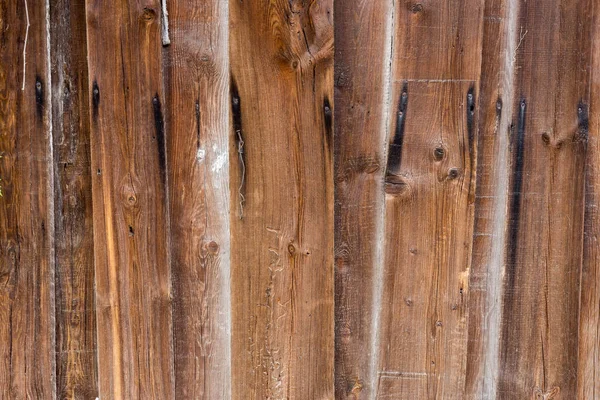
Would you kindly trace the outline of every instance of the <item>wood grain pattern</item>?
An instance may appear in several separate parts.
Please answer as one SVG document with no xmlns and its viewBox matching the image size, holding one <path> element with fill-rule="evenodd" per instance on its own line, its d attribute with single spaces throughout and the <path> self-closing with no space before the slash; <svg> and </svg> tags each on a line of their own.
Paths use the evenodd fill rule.
<svg viewBox="0 0 600 400">
<path fill-rule="evenodd" d="M 600 396 L 600 366 L 599 160 L 599 24 L 597 0 L 346 0 L 138 0 L 45 0 L 8 0 L 0 3 L 0 399 L 39 399 L 593 399 Z"/>
<path fill-rule="evenodd" d="M 55 280 L 56 306 L 56 363 L 57 397 L 92 399 L 98 397 L 97 378 L 97 335 L 96 331 L 93 228 L 90 152 L 89 89 L 87 61 L 85 2 L 63 0 L 50 3 L 50 35 L 51 41 L 50 56 L 52 71 L 52 126 L 54 152 L 55 204 L 55 237 L 61 239 L 54 242 L 56 266 Z"/>
<path fill-rule="evenodd" d="M 391 2 L 358 0 L 349 2 L 334 2 L 336 19 L 335 28 L 335 173 L 335 307 L 336 357 L 335 398 L 373 398 L 376 375 L 375 355 L 378 323 L 376 316 L 380 303 L 382 264 L 382 248 L 380 240 L 383 223 L 384 182 L 387 120 L 390 112 L 389 87 L 392 16 Z"/>
<path fill-rule="evenodd" d="M 539 395 L 554 396 L 560 392 L 561 398 L 575 398 L 577 378 L 577 341 L 580 275 L 583 240 L 584 189 L 586 146 L 588 131 L 589 86 L 590 28 L 590 1 L 582 0 L 575 3 L 558 2 L 553 6 L 540 2 L 521 3 L 516 26 L 519 40 L 514 58 L 515 64 L 513 111 L 513 128 L 510 133 L 511 174 L 507 234 L 506 267 L 504 279 L 503 316 L 499 354 L 500 360 L 497 397 L 520 399 Z"/>
<path fill-rule="evenodd" d="M 168 107 L 166 112 L 169 177 L 173 288 L 174 304 L 173 313 L 175 388 L 176 399 L 231 399 L 230 313 L 229 166 L 229 125 L 228 7 L 227 1 L 215 0 L 200 3 L 193 1 L 171 2 L 169 8 L 171 45 L 165 51 L 165 88 Z"/>
<path fill-rule="evenodd" d="M 333 6 L 331 1 L 274 1 L 230 1 L 230 59 L 232 75 L 231 96 L 233 129 L 230 135 L 230 186 L 232 213 L 231 225 L 232 329 L 232 398 L 328 399 L 333 397 L 334 327 L 333 288 L 333 149 L 332 145 L 333 101 Z"/>
<path fill-rule="evenodd" d="M 397 4 L 394 17 L 394 39 L 392 73 L 392 97 L 393 111 L 390 115 L 388 162 L 385 180 L 385 222 L 383 234 L 379 239 L 384 245 L 384 279 L 380 317 L 377 394 L 381 398 L 411 399 L 416 398 L 463 398 L 466 361 L 470 252 L 473 223 L 476 156 L 476 110 L 481 51 L 482 6 L 476 1 L 463 1 L 459 5 L 426 3 L 414 8 L 403 2 Z"/>
<path fill-rule="evenodd" d="M 99 360 L 98 374 L 100 398 L 173 398 L 174 388 L 172 350 L 171 286 L 169 272 L 165 138 L 161 60 L 160 19 L 160 5 L 158 1 L 128 2 L 91 0 L 86 2 L 87 17 L 91 120 L 91 146 L 93 178 L 94 238 L 96 276 L 96 298 Z"/>
<path fill-rule="evenodd" d="M 597 361 L 600 356 L 600 333 L 599 329 L 600 317 L 598 306 L 600 299 L 600 259 L 598 239 L 600 224 L 598 209 L 600 202 L 599 192 L 600 166 L 600 146 L 599 137 L 600 121 L 598 113 L 594 112 L 600 104 L 600 83 L 598 71 L 600 60 L 597 55 L 600 48 L 600 41 L 596 38 L 600 37 L 600 26 L 598 22 L 598 5 L 594 2 L 590 18 L 592 23 L 591 29 L 592 33 L 590 81 L 589 132 L 585 173 L 585 197 L 583 250 L 579 318 L 577 380 L 577 399 L 600 398 L 600 369 Z"/>
<path fill-rule="evenodd" d="M 45 2 L 7 1 L 0 6 L 0 116 L 0 181 L 2 195 L 0 203 L 0 398 L 52 398 L 56 395 L 54 308 L 54 228 L 51 129 L 51 115 L 48 43 L 46 16 L 48 11 Z"/>
</svg>

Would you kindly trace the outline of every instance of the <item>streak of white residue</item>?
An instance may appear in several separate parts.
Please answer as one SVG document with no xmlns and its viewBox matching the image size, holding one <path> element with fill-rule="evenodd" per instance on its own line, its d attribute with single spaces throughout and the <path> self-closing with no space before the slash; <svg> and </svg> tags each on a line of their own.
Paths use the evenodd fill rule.
<svg viewBox="0 0 600 400">
<path fill-rule="evenodd" d="M 27 22 L 26 29 L 24 42 L 23 55 L 23 71 L 22 86 L 22 90 L 23 92 L 25 88 L 26 66 L 26 52 L 28 37 L 28 33 L 30 25 L 30 22 L 28 10 L 27 0 L 24 0 L 25 9 L 26 17 L 26 24 Z"/>
<path fill-rule="evenodd" d="M 168 0 L 163 0 L 161 1 L 162 13 L 162 30 L 161 34 L 162 44 L 163 46 L 167 46 L 170 44 L 169 27 L 168 15 L 166 1 Z"/>
<path fill-rule="evenodd" d="M 219 154 L 214 162 L 211 167 L 211 172 L 216 172 L 220 171 L 227 162 L 228 160 L 228 153 L 226 152 L 222 152 L 224 153 Z"/>
</svg>

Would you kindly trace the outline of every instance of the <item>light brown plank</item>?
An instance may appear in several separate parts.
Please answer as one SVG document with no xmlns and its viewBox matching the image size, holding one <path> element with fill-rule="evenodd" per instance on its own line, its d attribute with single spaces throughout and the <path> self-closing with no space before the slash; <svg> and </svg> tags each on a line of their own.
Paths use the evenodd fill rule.
<svg viewBox="0 0 600 400">
<path fill-rule="evenodd" d="M 331 1 L 273 1 L 230 1 L 230 59 L 232 75 L 232 131 L 230 135 L 230 153 L 232 256 L 232 398 L 253 398 L 327 399 L 333 397 L 334 382 L 333 234 L 332 128 L 333 118 L 333 10 Z"/>
<path fill-rule="evenodd" d="M 6 1 L 0 7 L 0 123 L 0 185 L 2 194 L 0 198 L 0 398 L 36 398 L 53 399 L 56 395 L 55 381 L 54 334 L 54 272 L 53 239 L 54 235 L 51 118 L 49 59 L 46 17 L 48 11 L 44 2 Z"/>
<path fill-rule="evenodd" d="M 86 2 L 88 33 L 88 53 L 90 82 L 91 142 L 93 185 L 94 233 L 100 398 L 157 399 L 173 398 L 174 390 L 171 329 L 171 300 L 167 240 L 167 205 L 166 166 L 161 64 L 160 5 L 158 1 L 127 2 L 90 0 Z"/>
<path fill-rule="evenodd" d="M 59 239 L 54 241 L 56 268 L 55 288 L 56 296 L 56 353 L 57 397 L 61 399 L 70 398 L 94 399 L 98 396 L 97 379 L 97 341 L 94 285 L 93 226 L 90 151 L 89 110 L 89 84 L 88 80 L 85 3 L 80 1 L 61 0 L 50 3 L 50 25 L 52 76 L 52 109 L 55 191 L 55 237 Z"/>
<path fill-rule="evenodd" d="M 335 1 L 335 112 L 335 310 L 336 335 L 335 388 L 336 398 L 374 398 L 377 366 L 375 357 L 378 322 L 376 316 L 378 312 L 382 269 L 381 232 L 383 228 L 383 180 L 386 162 L 385 158 L 387 121 L 391 109 L 389 83 L 391 47 L 392 3 L 385 1 Z"/>
<path fill-rule="evenodd" d="M 464 397 L 464 382 L 466 374 L 467 326 L 469 289 L 468 285 L 474 211 L 477 115 L 476 110 L 481 51 L 482 5 L 479 1 L 465 1 L 458 3 L 443 2 L 397 3 L 394 16 L 392 116 L 390 120 L 388 161 L 385 182 L 385 225 L 381 239 L 384 244 L 384 268 L 378 345 L 377 398 L 411 399 L 422 398 L 460 399 Z"/>
<path fill-rule="evenodd" d="M 167 146 L 169 177 L 173 288 L 174 304 L 173 313 L 175 388 L 176 397 L 183 399 L 231 399 L 230 314 L 229 165 L 229 138 L 230 132 L 228 42 L 228 5 L 226 0 L 216 0 L 199 3 L 195 1 L 169 1 L 169 12 L 171 45 L 165 49 L 165 91 L 167 101 L 166 120 L 168 131 Z"/>
</svg>

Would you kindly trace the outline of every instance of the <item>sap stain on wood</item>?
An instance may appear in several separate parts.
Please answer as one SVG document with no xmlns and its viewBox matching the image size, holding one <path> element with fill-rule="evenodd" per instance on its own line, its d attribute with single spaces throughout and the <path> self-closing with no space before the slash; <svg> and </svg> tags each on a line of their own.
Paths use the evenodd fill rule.
<svg viewBox="0 0 600 400">
<path fill-rule="evenodd" d="M 247 170 L 246 159 L 244 152 L 244 141 L 242 127 L 242 115 L 241 100 L 236 83 L 232 76 L 230 83 L 230 88 L 231 106 L 233 122 L 233 127 L 235 135 L 234 140 L 236 144 L 239 162 L 240 178 L 240 183 L 238 187 L 238 195 L 239 199 L 238 203 L 239 209 L 239 218 L 243 220 L 244 210 L 244 205 L 246 200 L 245 195 L 245 182 Z"/>
<path fill-rule="evenodd" d="M 152 100 L 154 118 L 155 132 L 157 144 L 158 152 L 160 175 L 163 186 L 165 188 L 166 178 L 166 160 L 165 137 L 165 127 L 164 120 L 161 108 L 161 104 L 160 99 L 158 94 L 155 94 Z"/>
<path fill-rule="evenodd" d="M 94 80 L 92 88 L 92 122 L 97 123 L 99 105 L 100 103 L 100 92 L 98 84 L 96 80 Z"/>
<path fill-rule="evenodd" d="M 44 89 L 41 77 L 38 75 L 37 77 L 36 75 L 35 91 L 36 105 L 37 115 L 39 119 L 43 119 L 44 103 Z"/>
</svg>

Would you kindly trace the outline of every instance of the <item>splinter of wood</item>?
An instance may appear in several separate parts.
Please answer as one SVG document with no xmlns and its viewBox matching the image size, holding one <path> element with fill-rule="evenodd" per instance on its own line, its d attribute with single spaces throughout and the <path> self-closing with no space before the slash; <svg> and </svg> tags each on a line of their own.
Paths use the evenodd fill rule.
<svg viewBox="0 0 600 400">
<path fill-rule="evenodd" d="M 241 101 L 235 81 L 232 78 L 231 83 L 231 102 L 234 130 L 236 137 L 235 137 L 241 172 L 240 184 L 238 188 L 239 204 L 239 218 L 242 219 L 243 217 L 245 198 L 244 193 L 244 189 L 246 169 L 244 154 L 244 143 L 242 131 Z"/>
</svg>

